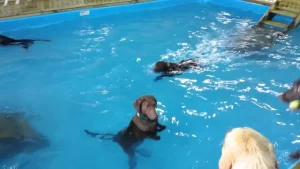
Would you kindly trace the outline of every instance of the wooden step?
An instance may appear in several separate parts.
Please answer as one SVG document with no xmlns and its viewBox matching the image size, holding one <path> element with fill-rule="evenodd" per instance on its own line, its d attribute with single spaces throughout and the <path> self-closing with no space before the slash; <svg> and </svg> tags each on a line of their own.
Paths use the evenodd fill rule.
<svg viewBox="0 0 300 169">
<path fill-rule="evenodd" d="M 285 29 L 289 26 L 286 24 L 280 23 L 275 21 L 267 20 L 266 20 L 262 22 L 265 24 L 272 25 L 272 26 L 279 27 Z"/>
<path fill-rule="evenodd" d="M 297 16 L 297 13 L 290 12 L 281 10 L 273 10 L 269 11 L 272 13 L 279 14 L 284 16 L 288 16 L 294 18 Z"/>
<path fill-rule="evenodd" d="M 277 9 L 279 9 L 293 12 L 297 13 L 300 11 L 297 9 L 291 8 L 283 6 L 276 6 Z"/>
</svg>

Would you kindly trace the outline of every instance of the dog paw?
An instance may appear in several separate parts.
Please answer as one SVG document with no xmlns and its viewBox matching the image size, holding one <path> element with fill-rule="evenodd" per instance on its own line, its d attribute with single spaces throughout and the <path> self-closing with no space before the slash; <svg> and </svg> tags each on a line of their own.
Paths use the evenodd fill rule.
<svg viewBox="0 0 300 169">
<path fill-rule="evenodd" d="M 156 130 L 159 132 L 161 132 L 166 129 L 166 126 L 164 125 L 159 125 L 158 129 Z"/>
<path fill-rule="evenodd" d="M 160 140 L 162 138 L 159 136 L 154 136 L 154 140 Z"/>
<path fill-rule="evenodd" d="M 163 124 L 161 127 L 161 130 L 165 130 L 166 128 L 165 124 L 164 126 Z"/>
<path fill-rule="evenodd" d="M 136 152 L 142 156 L 145 157 L 150 157 L 151 155 L 151 153 L 144 149 L 136 149 Z"/>
</svg>

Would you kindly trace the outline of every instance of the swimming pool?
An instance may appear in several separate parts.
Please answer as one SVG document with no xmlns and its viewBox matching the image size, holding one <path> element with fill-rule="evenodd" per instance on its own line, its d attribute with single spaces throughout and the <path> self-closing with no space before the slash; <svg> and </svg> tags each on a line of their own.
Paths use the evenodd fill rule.
<svg viewBox="0 0 300 169">
<path fill-rule="evenodd" d="M 146 140 L 139 148 L 150 153 L 150 157 L 137 156 L 137 169 L 154 169 L 217 168 L 218 162 L 221 152 L 221 144 L 225 133 L 230 127 L 248 126 L 258 130 L 271 140 L 274 145 L 281 168 L 288 168 L 287 154 L 298 147 L 299 140 L 298 125 L 299 127 L 298 113 L 291 113 L 285 104 L 279 101 L 276 96 L 288 88 L 297 77 L 300 65 L 299 29 L 290 33 L 288 38 L 275 44 L 268 49 L 262 50 L 255 57 L 247 58 L 251 53 L 241 54 L 227 50 L 226 46 L 233 37 L 239 38 L 236 33 L 256 23 L 261 14 L 218 5 L 210 2 L 190 2 L 159 9 L 152 9 L 92 18 L 82 18 L 48 25 L 45 19 L 45 26 L 15 29 L 10 31 L 6 30 L 0 33 L 14 37 L 51 39 L 51 43 L 37 42 L 26 51 L 18 46 L 14 47 L 0 48 L 0 85 L 1 89 L 0 105 L 4 108 L 18 109 L 26 112 L 32 125 L 46 135 L 51 140 L 51 147 L 31 154 L 21 154 L 13 159 L 3 161 L 0 168 L 49 169 L 80 169 L 84 168 L 95 169 L 128 169 L 127 156 L 115 142 L 93 140 L 82 131 L 87 128 L 99 132 L 117 132 L 127 125 L 135 112 L 133 105 L 134 100 L 142 95 L 149 94 L 155 95 L 159 103 L 160 121 L 168 127 L 160 134 L 162 139 L 158 141 Z M 200 71 L 189 71 L 180 76 L 165 79 L 156 82 L 152 80 L 157 76 L 152 73 L 152 66 L 157 60 L 178 61 L 185 58 L 196 58 L 204 65 Z"/>
</svg>

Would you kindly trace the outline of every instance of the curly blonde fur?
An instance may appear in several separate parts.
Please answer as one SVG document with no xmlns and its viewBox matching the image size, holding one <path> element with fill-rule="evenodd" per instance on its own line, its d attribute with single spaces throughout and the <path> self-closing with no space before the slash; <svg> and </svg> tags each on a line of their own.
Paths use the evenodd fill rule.
<svg viewBox="0 0 300 169">
<path fill-rule="evenodd" d="M 228 132 L 225 137 L 224 143 L 222 149 L 222 155 L 219 161 L 219 169 L 279 169 L 278 163 L 276 157 L 275 151 L 273 146 L 268 139 L 258 132 L 251 128 L 246 127 L 240 128 L 235 128 Z"/>
</svg>

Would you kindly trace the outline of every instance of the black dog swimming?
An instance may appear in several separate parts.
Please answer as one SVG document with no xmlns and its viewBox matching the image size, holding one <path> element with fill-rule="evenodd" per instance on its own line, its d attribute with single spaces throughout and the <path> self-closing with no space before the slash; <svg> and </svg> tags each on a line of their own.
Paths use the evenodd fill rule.
<svg viewBox="0 0 300 169">
<path fill-rule="evenodd" d="M 160 61 L 156 63 L 154 69 L 152 70 L 156 73 L 162 73 L 162 74 L 156 77 L 155 80 L 156 81 L 162 79 L 162 78 L 167 76 L 168 77 L 172 77 L 176 75 L 180 75 L 185 71 L 191 68 L 199 67 L 199 64 L 193 59 L 186 59 L 188 60 L 183 60 L 178 63 L 174 63 L 168 62 Z"/>
<path fill-rule="evenodd" d="M 277 31 L 270 29 L 258 26 L 254 25 L 256 26 L 252 26 L 249 28 L 243 29 L 243 31 L 239 32 L 234 32 L 237 34 L 235 38 L 230 38 L 229 43 L 228 41 L 225 45 L 227 50 L 233 50 L 233 51 L 242 53 L 242 54 L 250 52 L 256 52 L 272 46 L 277 42 L 277 40 L 283 39 L 285 36 L 285 34 L 279 31 Z M 253 58 L 257 57 L 256 54 L 255 56 L 247 57 L 245 58 Z"/>
<path fill-rule="evenodd" d="M 280 100 L 286 103 L 291 103 L 291 102 L 296 100 L 300 100 L 300 78 L 296 80 L 295 80 L 291 88 L 285 91 L 281 94 L 278 96 Z M 295 110 L 299 110 L 300 108 L 300 104 L 299 106 L 295 108 Z"/>
<path fill-rule="evenodd" d="M 300 161 L 299 163 L 300 155 L 300 150 L 296 150 L 296 151 L 290 154 L 289 153 L 289 157 L 290 161 L 298 161 L 293 167 L 292 169 L 300 169 Z"/>
<path fill-rule="evenodd" d="M 0 35 L 0 45 L 4 46 L 13 45 L 22 45 L 24 49 L 28 49 L 30 46 L 30 45 L 34 44 L 35 40 L 36 41 L 50 42 L 50 40 L 40 40 L 36 39 L 38 40 L 26 39 L 13 39 L 6 36 Z"/>
<path fill-rule="evenodd" d="M 130 169 L 134 169 L 136 165 L 135 157 L 136 147 L 144 141 L 142 140 L 149 138 L 155 140 L 160 140 L 160 136 L 156 134 L 162 131 L 167 127 L 158 123 L 158 116 L 156 110 L 157 102 L 154 96 L 146 95 L 139 98 L 134 102 L 134 106 L 137 112 L 130 122 L 129 126 L 124 129 L 116 134 L 107 133 L 103 134 L 94 133 L 87 130 L 84 131 L 93 137 L 95 137 L 104 140 L 112 140 L 120 145 L 129 158 L 129 163 Z"/>
</svg>

